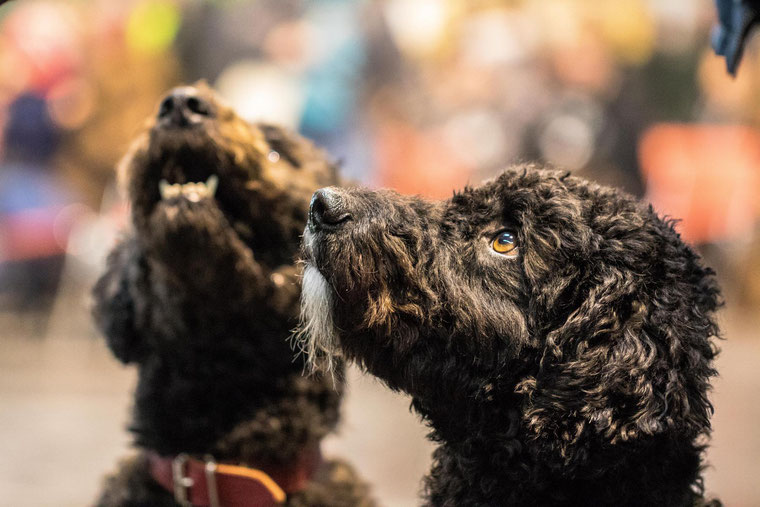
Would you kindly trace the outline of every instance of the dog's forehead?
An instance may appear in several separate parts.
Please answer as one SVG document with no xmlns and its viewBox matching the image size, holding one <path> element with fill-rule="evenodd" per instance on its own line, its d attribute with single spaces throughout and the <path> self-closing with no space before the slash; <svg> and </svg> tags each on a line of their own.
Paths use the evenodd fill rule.
<svg viewBox="0 0 760 507">
<path fill-rule="evenodd" d="M 497 219 L 504 215 L 505 210 L 517 204 L 516 199 L 522 192 L 520 187 L 515 185 L 505 178 L 501 177 L 489 180 L 476 187 L 466 187 L 461 191 L 457 192 L 446 202 L 447 215 L 467 216 L 471 220 L 492 220 Z"/>
<path fill-rule="evenodd" d="M 585 185 L 583 181 L 573 177 L 568 172 L 540 169 L 530 166 L 509 168 L 497 176 L 475 187 L 466 187 L 445 202 L 444 229 L 462 234 L 474 233 L 492 226 L 519 227 L 529 220 L 540 217 L 549 218 L 556 214 L 563 215 L 572 214 L 577 221 L 588 217 L 580 211 L 592 205 L 598 197 L 594 185 Z"/>
</svg>

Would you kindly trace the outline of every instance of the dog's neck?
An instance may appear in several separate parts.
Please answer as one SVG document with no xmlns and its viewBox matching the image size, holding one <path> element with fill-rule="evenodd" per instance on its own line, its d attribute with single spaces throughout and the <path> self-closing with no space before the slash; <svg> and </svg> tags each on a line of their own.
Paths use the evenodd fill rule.
<svg viewBox="0 0 760 507">
<path fill-rule="evenodd" d="M 182 253 L 182 263 L 175 266 L 153 250 L 145 264 L 146 282 L 137 286 L 148 303 L 141 308 L 139 326 L 154 342 L 150 352 L 139 363 L 139 379 L 131 428 L 138 446 L 167 457 L 183 453 L 200 457 L 210 453 L 217 461 L 256 466 L 261 462 L 286 463 L 326 435 L 337 423 L 341 391 L 328 379 L 302 377 L 303 362 L 293 362 L 293 353 L 287 341 L 298 311 L 297 297 L 268 298 L 263 301 L 251 300 L 246 288 L 257 280 L 242 276 L 235 264 L 213 257 L 222 253 L 218 250 L 202 248 Z M 196 268 L 212 277 L 203 283 L 193 277 Z M 251 259 L 239 251 L 232 259 Z"/>
<path fill-rule="evenodd" d="M 462 417 L 452 418 L 451 413 L 462 414 L 457 410 L 427 410 L 418 402 L 412 403 L 434 428 L 431 438 L 440 444 L 434 454 L 434 466 L 425 480 L 427 499 L 431 505 L 491 505 L 497 498 L 502 505 L 613 505 L 621 498 L 629 498 L 636 490 L 646 492 L 646 498 L 660 498 L 660 505 L 689 506 L 699 504 L 701 496 L 694 492 L 701 480 L 699 476 L 701 447 L 691 442 L 680 441 L 670 436 L 650 437 L 649 441 L 613 445 L 589 440 L 578 455 L 569 460 L 553 445 L 551 439 L 539 439 L 530 433 L 516 408 L 495 410 L 490 418 L 484 408 L 472 409 Z M 597 496 L 610 493 L 609 484 L 620 484 L 633 489 L 613 498 Z"/>
<path fill-rule="evenodd" d="M 260 380 L 241 378 L 203 378 L 203 374 L 174 377 L 162 366 L 146 364 L 141 370 L 132 429 L 138 446 L 165 456 L 172 456 L 184 453 L 201 457 L 210 453 L 217 461 L 257 467 L 262 464 L 285 464 L 294 459 L 307 448 L 314 447 L 337 423 L 340 394 L 331 383 L 324 380 L 307 379 L 298 374 L 291 374 L 265 386 Z"/>
</svg>

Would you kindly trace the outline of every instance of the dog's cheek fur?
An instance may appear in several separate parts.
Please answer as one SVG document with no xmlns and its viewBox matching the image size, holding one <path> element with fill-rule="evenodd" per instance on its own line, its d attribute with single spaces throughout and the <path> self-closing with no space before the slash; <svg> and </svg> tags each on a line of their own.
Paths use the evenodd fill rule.
<svg viewBox="0 0 760 507">
<path fill-rule="evenodd" d="M 518 259 L 504 257 L 490 252 L 490 247 L 484 237 L 470 244 L 458 244 L 444 254 L 437 264 L 435 279 L 442 281 L 438 293 L 443 294 L 444 320 L 451 323 L 449 333 L 456 338 L 460 336 L 463 346 L 467 346 L 467 354 L 476 359 L 487 358 L 500 348 L 516 355 L 518 350 L 529 343 L 527 320 L 519 307 L 523 289 Z"/>
<path fill-rule="evenodd" d="M 332 349 L 333 355 L 339 344 L 347 355 L 368 370 L 380 375 L 390 365 L 395 371 L 404 370 L 411 349 L 419 344 L 418 328 L 430 326 L 437 304 L 437 297 L 430 286 L 428 273 L 429 257 L 426 253 L 432 251 L 431 238 L 418 232 L 426 229 L 417 223 L 414 199 L 401 198 L 398 202 L 388 202 L 387 195 L 380 193 L 381 199 L 368 205 L 362 201 L 363 192 L 357 190 L 351 210 L 359 217 L 339 237 L 328 236 L 318 243 L 311 241 L 312 235 L 308 230 L 304 238 L 310 260 L 305 275 L 303 313 L 299 335 L 302 348 L 319 353 Z M 389 222 L 374 220 L 375 216 L 390 216 Z M 316 358 L 318 365 L 329 367 L 329 362 Z M 329 304 L 329 319 L 325 318 L 324 304 Z M 317 269 L 329 274 L 326 278 L 316 274 Z"/>
<path fill-rule="evenodd" d="M 428 317 L 424 312 L 435 304 L 436 296 L 430 287 L 427 269 L 428 252 L 432 249 L 430 237 L 419 232 L 425 229 L 417 218 L 412 199 L 404 199 L 396 204 L 382 199 L 365 208 L 360 208 L 356 213 L 365 217 L 339 237 L 331 238 L 321 243 L 315 254 L 315 265 L 329 274 L 328 281 L 332 287 L 339 287 L 334 304 L 342 306 L 338 314 L 351 313 L 351 326 L 346 331 L 370 329 L 384 330 L 386 334 L 401 320 L 410 318 L 423 325 Z M 374 216 L 384 216 L 382 221 L 373 219 Z M 358 197 L 356 207 L 363 205 Z M 354 319 L 359 313 L 362 318 Z M 347 303 L 352 308 L 344 308 Z"/>
</svg>

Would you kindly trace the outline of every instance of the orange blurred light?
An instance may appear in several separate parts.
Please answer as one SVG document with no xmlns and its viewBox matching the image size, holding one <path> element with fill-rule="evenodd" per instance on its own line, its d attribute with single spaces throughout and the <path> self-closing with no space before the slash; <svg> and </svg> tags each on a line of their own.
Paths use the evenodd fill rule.
<svg viewBox="0 0 760 507">
<path fill-rule="evenodd" d="M 692 125 L 662 124 L 650 128 L 641 139 L 639 153 L 642 170 L 646 179 L 648 198 L 659 212 L 682 220 L 678 227 L 685 239 L 694 242 L 708 242 L 736 238 L 750 233 L 758 215 L 756 200 L 760 186 L 758 171 L 760 167 L 760 131 L 749 127 L 732 125 Z"/>
<path fill-rule="evenodd" d="M 83 125 L 92 114 L 95 106 L 95 93 L 92 86 L 84 79 L 78 78 L 70 78 L 54 86 L 47 95 L 49 111 L 53 120 L 63 128 L 74 129 Z"/>
</svg>

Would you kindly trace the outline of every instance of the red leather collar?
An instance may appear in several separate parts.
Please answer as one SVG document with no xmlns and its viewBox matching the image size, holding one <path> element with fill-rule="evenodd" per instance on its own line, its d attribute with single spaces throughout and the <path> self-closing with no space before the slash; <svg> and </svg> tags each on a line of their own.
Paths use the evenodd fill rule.
<svg viewBox="0 0 760 507">
<path fill-rule="evenodd" d="M 321 463 L 321 453 L 318 446 L 304 450 L 290 466 L 270 466 L 257 469 L 218 463 L 210 459 L 203 461 L 182 454 L 175 457 L 165 457 L 152 452 L 147 453 L 151 476 L 166 489 L 173 493 L 177 502 L 184 507 L 272 507 L 283 504 L 288 494 L 303 490 Z"/>
</svg>

